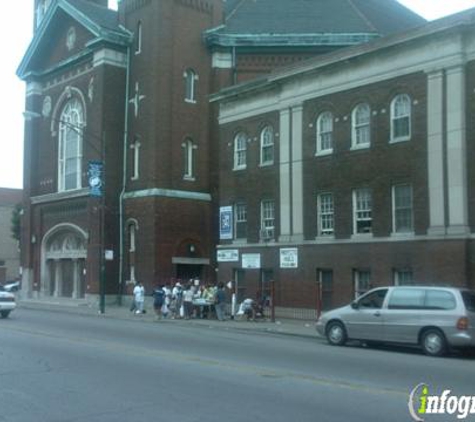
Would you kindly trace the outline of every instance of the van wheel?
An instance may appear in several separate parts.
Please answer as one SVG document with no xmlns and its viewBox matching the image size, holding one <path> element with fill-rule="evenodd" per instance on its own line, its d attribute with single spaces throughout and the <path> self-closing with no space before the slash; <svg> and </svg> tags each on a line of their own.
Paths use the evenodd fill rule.
<svg viewBox="0 0 475 422">
<path fill-rule="evenodd" d="M 440 330 L 436 329 L 429 329 L 424 331 L 421 337 L 421 346 L 424 353 L 430 356 L 443 356 L 447 350 L 447 346 L 445 338 L 443 334 Z"/>
<path fill-rule="evenodd" d="M 1 318 L 7 318 L 9 316 L 10 312 L 11 311 L 2 311 L 0 312 Z"/>
<path fill-rule="evenodd" d="M 347 335 L 346 330 L 342 323 L 334 321 L 329 323 L 326 330 L 326 334 L 327 340 L 331 345 L 338 346 L 342 346 L 346 343 L 347 339 Z"/>
</svg>

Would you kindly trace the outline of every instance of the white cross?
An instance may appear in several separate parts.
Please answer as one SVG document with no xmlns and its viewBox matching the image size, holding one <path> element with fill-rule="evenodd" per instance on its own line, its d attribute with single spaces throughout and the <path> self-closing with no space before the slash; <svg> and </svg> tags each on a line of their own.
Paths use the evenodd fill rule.
<svg viewBox="0 0 475 422">
<path fill-rule="evenodd" d="M 141 100 L 145 99 L 146 96 L 144 95 L 140 95 L 139 92 L 139 84 L 140 83 L 136 82 L 135 87 L 135 96 L 130 99 L 129 102 L 130 103 L 134 106 L 134 113 L 136 118 L 138 115 L 139 109 L 139 105 Z"/>
</svg>

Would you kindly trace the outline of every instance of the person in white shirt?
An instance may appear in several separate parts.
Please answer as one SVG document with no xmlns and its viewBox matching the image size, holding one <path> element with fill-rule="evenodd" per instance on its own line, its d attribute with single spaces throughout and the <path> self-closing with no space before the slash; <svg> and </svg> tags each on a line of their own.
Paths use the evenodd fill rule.
<svg viewBox="0 0 475 422">
<path fill-rule="evenodd" d="M 134 288 L 133 292 L 136 308 L 135 314 L 139 314 L 144 313 L 144 304 L 145 290 L 141 282 L 139 280 Z"/>
</svg>

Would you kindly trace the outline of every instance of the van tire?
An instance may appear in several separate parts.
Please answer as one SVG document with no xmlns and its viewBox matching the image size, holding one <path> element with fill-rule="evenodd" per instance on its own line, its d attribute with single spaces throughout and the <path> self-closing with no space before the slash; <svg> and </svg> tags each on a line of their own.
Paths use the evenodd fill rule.
<svg viewBox="0 0 475 422">
<path fill-rule="evenodd" d="M 11 311 L 1 311 L 0 314 L 1 318 L 7 318 L 9 316 L 10 312 Z"/>
<path fill-rule="evenodd" d="M 337 321 L 332 321 L 328 323 L 326 330 L 326 334 L 327 340 L 330 345 L 337 346 L 342 346 L 346 343 L 347 339 L 347 335 L 346 330 L 344 326 L 341 322 Z"/>
<path fill-rule="evenodd" d="M 422 332 L 420 343 L 422 349 L 425 354 L 431 356 L 437 357 L 445 355 L 447 351 L 447 343 L 444 334 L 440 330 L 435 328 L 431 328 L 426 330 Z"/>
</svg>

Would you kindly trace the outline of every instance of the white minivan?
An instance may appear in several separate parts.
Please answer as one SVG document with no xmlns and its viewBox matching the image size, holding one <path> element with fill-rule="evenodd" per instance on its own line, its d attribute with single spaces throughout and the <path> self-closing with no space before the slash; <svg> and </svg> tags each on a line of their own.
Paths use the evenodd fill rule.
<svg viewBox="0 0 475 422">
<path fill-rule="evenodd" d="M 317 320 L 316 327 L 319 334 L 326 337 L 330 345 L 344 345 L 348 339 L 368 341 L 419 345 L 426 354 L 436 356 L 444 355 L 449 347 L 458 348 L 470 347 L 475 349 L 475 291 L 460 288 L 417 286 L 393 286 L 372 289 L 348 305 L 325 313 Z"/>
</svg>

